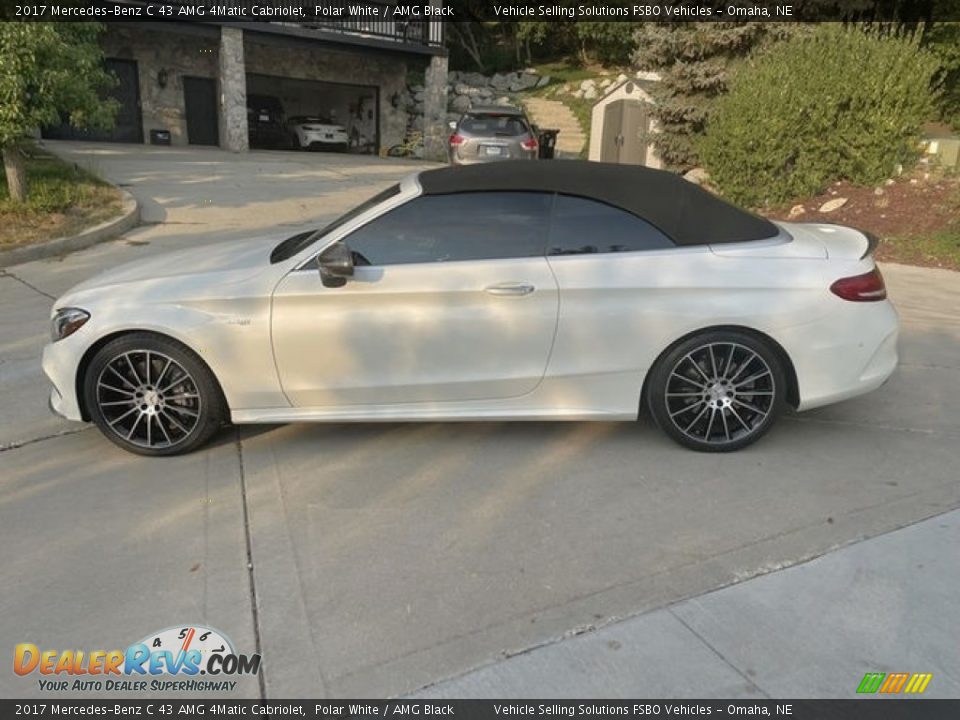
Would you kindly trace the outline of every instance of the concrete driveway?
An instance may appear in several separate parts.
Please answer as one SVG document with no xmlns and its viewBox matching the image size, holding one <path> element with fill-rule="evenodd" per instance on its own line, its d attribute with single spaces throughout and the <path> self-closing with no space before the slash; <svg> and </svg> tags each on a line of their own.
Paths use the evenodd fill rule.
<svg viewBox="0 0 960 720">
<path fill-rule="evenodd" d="M 861 399 L 782 420 L 766 439 L 744 452 L 721 456 L 690 453 L 669 442 L 648 423 L 327 425 L 241 428 L 225 431 L 210 449 L 185 457 L 149 461 L 122 453 L 91 429 L 50 418 L 39 363 L 52 298 L 98 269 L 152 253 L 290 225 L 291 232 L 337 213 L 410 171 L 413 164 L 347 156 L 262 153 L 231 155 L 215 150 L 51 143 L 56 151 L 93 166 L 143 200 L 148 224 L 123 238 L 67 257 L 15 266 L 0 277 L 0 544 L 0 573 L 18 581 L 0 597 L 0 633 L 7 647 L 27 641 L 51 648 L 121 648 L 155 630 L 182 623 L 205 623 L 226 632 L 243 652 L 263 652 L 263 676 L 238 685 L 234 696 L 377 697 L 409 693 L 521 651 L 785 567 L 960 506 L 956 445 L 960 439 L 960 276 L 947 272 L 886 265 L 887 284 L 903 318 L 902 365 L 886 387 Z M 0 673 L 0 696 L 42 696 L 35 681 Z"/>
</svg>

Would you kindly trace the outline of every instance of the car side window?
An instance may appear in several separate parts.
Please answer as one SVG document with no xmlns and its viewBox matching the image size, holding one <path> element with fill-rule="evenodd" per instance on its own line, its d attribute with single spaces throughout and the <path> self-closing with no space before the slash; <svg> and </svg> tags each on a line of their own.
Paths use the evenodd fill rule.
<svg viewBox="0 0 960 720">
<path fill-rule="evenodd" d="M 624 210 L 596 201 L 576 196 L 558 195 L 555 203 L 548 244 L 548 254 L 553 256 L 562 255 L 626 252 L 671 248 L 676 246 L 670 238 L 650 223 Z"/>
<path fill-rule="evenodd" d="M 537 257 L 544 255 L 552 195 L 544 193 L 508 192 L 476 192 L 444 195 L 429 195 L 416 198 L 370 222 L 344 239 L 354 254 L 354 264 L 379 266 L 401 264 Z"/>
</svg>

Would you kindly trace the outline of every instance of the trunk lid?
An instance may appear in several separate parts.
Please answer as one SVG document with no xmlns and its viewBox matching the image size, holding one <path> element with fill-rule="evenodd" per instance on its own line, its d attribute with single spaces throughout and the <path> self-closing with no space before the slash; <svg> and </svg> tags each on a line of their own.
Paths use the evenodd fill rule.
<svg viewBox="0 0 960 720">
<path fill-rule="evenodd" d="M 783 232 L 778 236 L 767 241 L 757 241 L 724 245 L 712 245 L 711 250 L 717 255 L 735 257 L 744 256 L 774 258 L 824 259 L 836 259 L 853 260 L 862 258 L 873 251 L 873 243 L 869 237 L 861 231 L 844 226 L 819 223 L 798 223 L 776 222 Z"/>
</svg>

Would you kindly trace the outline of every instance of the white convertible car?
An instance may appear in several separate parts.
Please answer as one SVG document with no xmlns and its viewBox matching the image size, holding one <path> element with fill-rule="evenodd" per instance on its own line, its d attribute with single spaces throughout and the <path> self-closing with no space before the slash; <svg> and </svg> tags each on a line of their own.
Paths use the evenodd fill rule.
<svg viewBox="0 0 960 720">
<path fill-rule="evenodd" d="M 317 116 L 296 116 L 288 120 L 288 125 L 291 135 L 291 139 L 295 147 L 303 149 L 324 149 L 345 152 L 349 146 L 349 136 L 345 128 L 341 125 L 335 124 L 331 120 Z"/>
<path fill-rule="evenodd" d="M 896 367 L 898 320 L 872 256 L 874 239 L 850 228 L 816 224 L 774 224 L 731 205 L 677 176 L 645 168 L 570 161 L 502 163 L 423 171 L 385 190 L 323 229 L 278 239 L 261 238 L 176 252 L 112 269 L 72 289 L 55 303 L 43 366 L 52 383 L 51 406 L 69 420 L 91 420 L 116 445 L 144 455 L 170 455 L 193 450 L 208 440 L 223 423 L 281 423 L 298 421 L 633 420 L 646 410 L 670 437 L 695 450 L 728 451 L 744 447 L 764 434 L 787 404 L 801 411 L 850 398 L 880 386 Z"/>
</svg>

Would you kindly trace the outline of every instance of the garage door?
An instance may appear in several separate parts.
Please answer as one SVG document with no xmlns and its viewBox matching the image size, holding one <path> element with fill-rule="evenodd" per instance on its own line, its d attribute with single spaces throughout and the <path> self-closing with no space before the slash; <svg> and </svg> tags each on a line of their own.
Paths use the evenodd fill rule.
<svg viewBox="0 0 960 720">
<path fill-rule="evenodd" d="M 75 128 L 66 122 L 56 126 L 44 128 L 42 132 L 43 137 L 55 139 L 72 139 L 113 142 L 136 143 L 143 143 L 142 121 L 140 109 L 138 70 L 137 62 L 133 60 L 110 58 L 105 60 L 105 68 L 117 78 L 118 83 L 105 94 L 119 103 L 119 108 L 114 126 L 111 130 L 83 130 Z"/>
<path fill-rule="evenodd" d="M 247 74 L 247 88 L 248 106 L 252 98 L 264 107 L 248 108 L 251 147 L 282 147 L 299 150 L 291 124 L 315 119 L 341 126 L 347 131 L 350 152 L 375 153 L 379 145 L 379 91 L 376 87 L 257 74 Z M 279 139 L 271 126 L 275 114 L 272 107 L 281 113 L 284 132 Z M 332 142 L 331 149 L 343 146 Z M 265 115 L 268 119 L 260 120 Z"/>
</svg>

